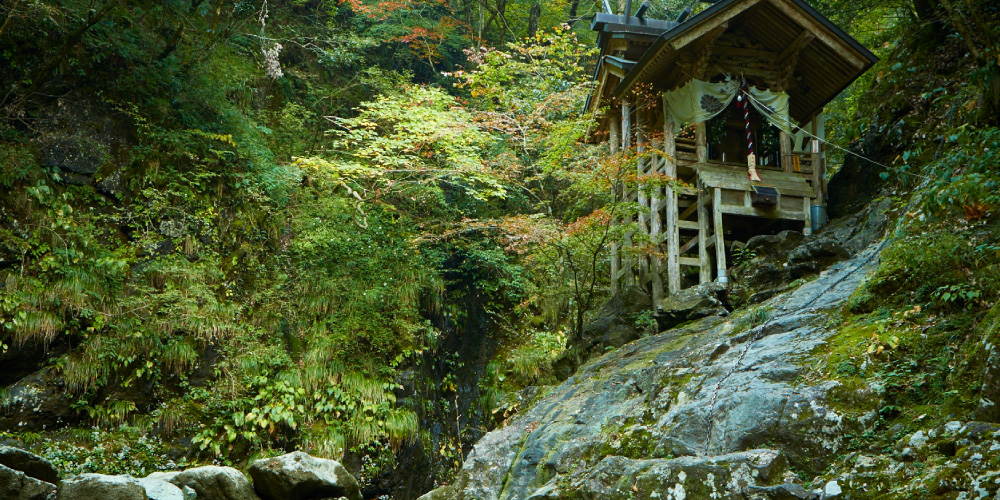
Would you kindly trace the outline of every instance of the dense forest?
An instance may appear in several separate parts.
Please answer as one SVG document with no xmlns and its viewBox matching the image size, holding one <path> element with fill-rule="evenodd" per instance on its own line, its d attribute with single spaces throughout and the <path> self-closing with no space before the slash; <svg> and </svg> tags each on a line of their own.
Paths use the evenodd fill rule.
<svg viewBox="0 0 1000 500">
<path fill-rule="evenodd" d="M 518 0 L 162 0 L 4 0 L 0 5 L 0 410 L 0 442 L 39 453 L 67 474 L 90 472 L 136 475 L 212 463 L 244 468 L 251 461 L 296 450 L 341 461 L 358 480 L 365 498 L 414 498 L 453 481 L 474 444 L 599 353 L 581 351 L 578 341 L 611 297 L 608 251 L 627 228 L 612 223 L 625 204 L 613 195 L 616 184 L 628 181 L 628 158 L 589 138 L 596 124 L 584 108 L 597 61 L 590 19 L 605 8 L 599 2 Z M 812 5 L 881 59 L 826 108 L 831 190 L 847 194 L 830 200 L 831 219 L 877 209 L 888 217 L 880 265 L 828 322 L 838 336 L 827 344 L 821 375 L 849 389 L 881 384 L 877 422 L 857 442 L 890 448 L 916 421 L 1000 420 L 985 387 L 1000 329 L 1000 7 L 990 0 L 820 0 Z M 652 3 L 649 16 L 669 20 L 712 4 L 663 0 Z M 737 279 L 728 309 L 741 311 L 754 290 L 741 290 Z M 656 318 L 637 311 L 628 318 L 638 330 L 655 330 Z M 753 254 L 733 260 L 734 276 L 753 274 Z M 27 394 L 43 403 L 18 406 Z"/>
</svg>

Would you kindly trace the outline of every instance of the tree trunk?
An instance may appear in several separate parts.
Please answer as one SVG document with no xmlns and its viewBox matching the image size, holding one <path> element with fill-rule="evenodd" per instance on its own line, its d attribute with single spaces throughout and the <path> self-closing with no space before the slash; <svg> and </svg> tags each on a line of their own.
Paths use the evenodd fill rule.
<svg viewBox="0 0 1000 500">
<path fill-rule="evenodd" d="M 537 33 L 539 25 L 539 19 L 541 11 L 541 7 L 539 2 L 535 2 L 532 6 L 529 13 L 528 28 L 527 36 L 530 38 L 535 37 Z"/>
</svg>

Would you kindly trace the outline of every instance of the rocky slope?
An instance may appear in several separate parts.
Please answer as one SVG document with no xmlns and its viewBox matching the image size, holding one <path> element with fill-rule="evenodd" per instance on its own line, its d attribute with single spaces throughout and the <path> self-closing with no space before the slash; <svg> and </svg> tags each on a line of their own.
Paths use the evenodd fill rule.
<svg viewBox="0 0 1000 500">
<path fill-rule="evenodd" d="M 873 244 L 846 261 L 833 265 L 816 279 L 732 317 L 711 316 L 635 341 L 593 360 L 505 426 L 486 435 L 471 452 L 455 484 L 425 494 L 424 499 L 494 500 L 583 498 L 604 499 L 657 498 L 806 498 L 837 493 L 843 488 L 834 480 L 809 491 L 797 482 L 821 473 L 843 448 L 848 434 L 862 431 L 876 417 L 872 414 L 849 415 L 837 410 L 830 400 L 839 383 L 806 376 L 812 353 L 833 331 L 824 326 L 877 263 L 881 244 Z"/>
</svg>

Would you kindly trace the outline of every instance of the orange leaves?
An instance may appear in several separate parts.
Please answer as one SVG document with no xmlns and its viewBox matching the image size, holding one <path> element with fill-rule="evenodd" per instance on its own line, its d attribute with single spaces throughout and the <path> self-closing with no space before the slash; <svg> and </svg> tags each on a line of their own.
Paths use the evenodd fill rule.
<svg viewBox="0 0 1000 500">
<path fill-rule="evenodd" d="M 991 206 L 989 204 L 981 202 L 970 202 L 962 206 L 962 207 L 966 221 L 971 221 L 981 219 L 987 216 L 991 210 Z"/>
<path fill-rule="evenodd" d="M 394 12 L 400 10 L 410 8 L 414 2 L 407 0 L 382 0 L 370 5 L 365 3 L 360 0 L 341 0 L 341 3 L 347 3 L 355 13 L 359 14 L 374 20 L 385 20 Z"/>
</svg>

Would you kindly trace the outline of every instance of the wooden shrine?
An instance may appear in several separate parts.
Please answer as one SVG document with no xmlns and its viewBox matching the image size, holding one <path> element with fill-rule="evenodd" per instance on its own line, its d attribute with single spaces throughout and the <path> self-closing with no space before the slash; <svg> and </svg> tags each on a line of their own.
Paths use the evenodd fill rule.
<svg viewBox="0 0 1000 500">
<path fill-rule="evenodd" d="M 626 286 L 641 286 L 650 292 L 656 305 L 665 293 L 676 293 L 684 286 L 712 281 L 727 282 L 727 241 L 797 226 L 809 235 L 814 225 L 812 214 L 824 215 L 826 197 L 823 107 L 878 60 L 873 54 L 801 0 L 721 0 L 689 19 L 690 8 L 675 21 L 647 19 L 648 1 L 633 15 L 613 14 L 607 0 L 603 1 L 606 12 L 595 15 L 591 28 L 597 32 L 600 51 L 594 89 L 586 105 L 600 125 L 590 136 L 591 141 L 607 141 L 613 153 L 622 153 L 635 160 L 638 183 L 624 183 L 615 195 L 637 204 L 635 213 L 620 219 L 645 234 L 627 233 L 612 245 L 612 293 Z M 680 181 L 669 185 L 642 180 L 664 178 Z M 683 117 L 714 116 L 691 123 L 683 123 Z M 643 241 L 655 251 L 631 251 Z M 630 0 L 623 11 L 632 12 Z"/>
</svg>

